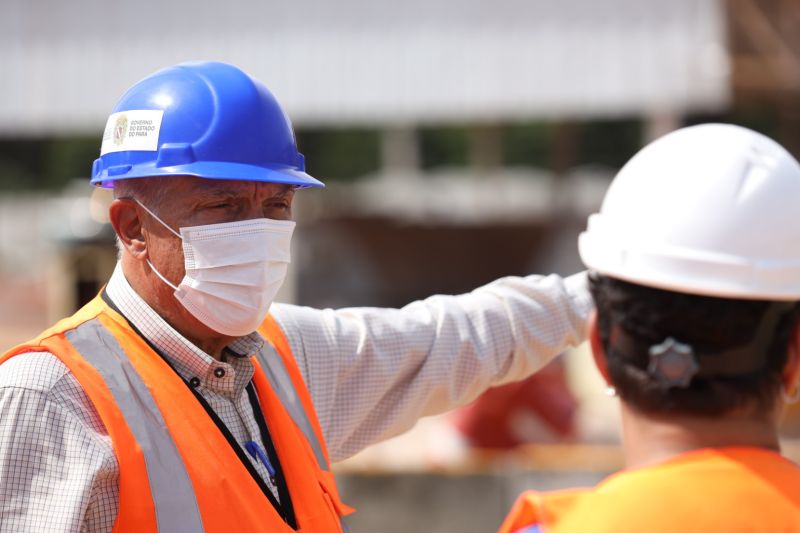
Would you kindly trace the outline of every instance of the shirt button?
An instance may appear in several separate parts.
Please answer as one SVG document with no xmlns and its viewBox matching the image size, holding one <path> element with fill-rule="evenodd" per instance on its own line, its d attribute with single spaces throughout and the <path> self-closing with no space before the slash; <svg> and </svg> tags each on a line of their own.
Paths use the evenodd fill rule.
<svg viewBox="0 0 800 533">
<path fill-rule="evenodd" d="M 214 371 L 214 375 L 218 378 L 220 378 L 224 377 L 225 373 L 225 369 L 221 367 L 217 367 Z"/>
<path fill-rule="evenodd" d="M 193 388 L 197 388 L 200 384 L 200 379 L 196 377 L 192 377 L 189 381 L 190 386 Z"/>
</svg>

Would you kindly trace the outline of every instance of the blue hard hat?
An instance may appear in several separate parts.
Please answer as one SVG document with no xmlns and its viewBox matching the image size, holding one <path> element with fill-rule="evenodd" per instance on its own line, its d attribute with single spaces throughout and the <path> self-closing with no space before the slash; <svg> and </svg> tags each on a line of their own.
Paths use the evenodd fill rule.
<svg viewBox="0 0 800 533">
<path fill-rule="evenodd" d="M 222 62 L 190 62 L 163 69 L 138 82 L 125 93 L 115 107 L 106 125 L 100 156 L 93 164 L 91 184 L 113 188 L 113 182 L 120 179 L 173 175 L 187 175 L 212 179 L 229 179 L 281 183 L 300 186 L 325 186 L 306 173 L 303 155 L 298 152 L 291 123 L 275 98 L 265 86 L 236 67 Z"/>
</svg>

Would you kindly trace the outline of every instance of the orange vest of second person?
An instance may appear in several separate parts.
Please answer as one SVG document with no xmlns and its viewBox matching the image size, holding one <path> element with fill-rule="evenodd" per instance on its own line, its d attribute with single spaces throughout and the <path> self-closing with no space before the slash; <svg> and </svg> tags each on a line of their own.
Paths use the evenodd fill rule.
<svg viewBox="0 0 800 533">
<path fill-rule="evenodd" d="M 800 467 L 776 453 L 764 449 L 739 447 L 735 448 L 707 449 L 687 453 L 658 465 L 619 473 L 609 478 L 593 489 L 560 491 L 551 493 L 526 492 L 520 497 L 500 529 L 500 533 L 637 533 L 748 532 L 781 533 L 800 532 Z"/>
<path fill-rule="evenodd" d="M 294 532 L 271 504 L 218 427 L 179 376 L 129 325 L 125 319 L 98 297 L 71 317 L 61 321 L 32 341 L 13 349 L 0 358 L 0 363 L 23 352 L 49 351 L 61 360 L 77 378 L 97 410 L 110 435 L 119 464 L 119 510 L 113 533 Z M 282 331 L 270 316 L 258 331 L 268 339 L 262 352 L 253 358 L 256 395 L 269 429 L 287 484 L 298 529 L 310 533 L 343 531 L 342 516 L 352 511 L 341 503 L 310 397 Z"/>
</svg>

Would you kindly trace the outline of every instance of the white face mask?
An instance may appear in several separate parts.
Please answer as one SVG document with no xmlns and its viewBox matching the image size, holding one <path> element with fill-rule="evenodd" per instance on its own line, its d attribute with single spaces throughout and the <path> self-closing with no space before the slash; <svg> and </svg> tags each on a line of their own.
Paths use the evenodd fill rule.
<svg viewBox="0 0 800 533">
<path fill-rule="evenodd" d="M 142 208 L 182 240 L 185 268 L 185 276 L 177 287 L 170 282 L 147 260 L 148 264 L 162 281 L 174 289 L 176 299 L 197 319 L 210 328 L 224 335 L 240 337 L 255 331 L 266 317 L 271 303 L 285 279 L 290 258 L 290 244 L 295 222 L 263 218 L 241 221 L 180 228 L 180 235 L 145 206 L 137 201 Z"/>
</svg>

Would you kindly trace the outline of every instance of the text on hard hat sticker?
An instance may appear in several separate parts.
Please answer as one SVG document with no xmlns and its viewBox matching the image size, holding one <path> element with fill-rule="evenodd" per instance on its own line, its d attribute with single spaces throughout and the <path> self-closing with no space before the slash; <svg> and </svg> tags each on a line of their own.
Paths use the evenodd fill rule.
<svg viewBox="0 0 800 533">
<path fill-rule="evenodd" d="M 124 151 L 156 151 L 158 147 L 158 142 L 163 114 L 163 110 L 131 110 L 112 114 L 108 119 L 104 133 L 101 148 L 101 156 L 108 153 Z"/>
</svg>

